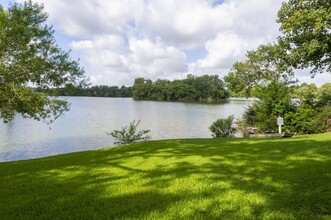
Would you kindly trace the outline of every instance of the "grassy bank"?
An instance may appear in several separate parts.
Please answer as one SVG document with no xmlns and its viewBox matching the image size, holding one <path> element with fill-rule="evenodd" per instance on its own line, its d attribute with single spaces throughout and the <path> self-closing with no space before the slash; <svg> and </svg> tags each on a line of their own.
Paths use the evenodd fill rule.
<svg viewBox="0 0 331 220">
<path fill-rule="evenodd" d="M 0 163 L 0 219 L 331 219 L 331 134 L 326 134 L 296 137 L 289 139 L 266 140 L 250 139 L 202 139 L 155 141 L 101 150 L 83 152 L 27 161 Z"/>
</svg>

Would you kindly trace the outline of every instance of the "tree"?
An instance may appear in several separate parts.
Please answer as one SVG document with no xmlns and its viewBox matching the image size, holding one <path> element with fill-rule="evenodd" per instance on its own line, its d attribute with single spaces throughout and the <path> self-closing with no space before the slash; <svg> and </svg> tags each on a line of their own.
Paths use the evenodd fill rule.
<svg viewBox="0 0 331 220">
<path fill-rule="evenodd" d="M 289 112 L 292 112 L 294 108 L 294 105 L 290 98 L 290 94 L 289 90 L 290 88 L 286 85 L 282 83 L 273 82 L 265 86 L 260 88 L 259 95 L 260 99 L 254 103 L 255 114 L 257 119 L 258 119 L 255 125 L 263 131 L 270 129 L 276 130 L 277 126 L 276 122 L 278 116 L 283 116 Z"/>
<path fill-rule="evenodd" d="M 290 112 L 285 115 L 284 114 L 284 118 L 287 122 L 284 127 L 286 129 L 296 133 L 303 134 L 313 134 L 326 132 L 328 128 L 328 121 L 331 117 L 331 107 L 316 107 L 308 103 L 302 102 L 295 111 Z"/>
<path fill-rule="evenodd" d="M 293 83 L 293 74 L 292 70 L 288 67 L 284 61 L 284 51 L 278 45 L 274 44 L 275 45 L 260 45 L 256 50 L 252 51 L 248 51 L 246 55 L 246 60 L 242 62 L 236 62 L 233 66 L 231 71 L 224 79 L 229 90 L 235 93 L 244 93 L 246 97 L 250 96 L 252 88 L 257 87 L 264 87 L 271 83 L 278 83 L 289 84 Z"/>
<path fill-rule="evenodd" d="M 283 3 L 281 8 L 278 13 L 278 21 L 281 25 L 280 29 L 284 35 L 278 38 L 278 43 L 273 45 L 261 45 L 257 50 L 248 52 L 246 56 L 246 61 L 235 63 L 233 69 L 225 79 L 229 90 L 237 94 L 243 94 L 250 95 L 253 87 L 255 89 L 255 93 L 259 100 L 246 110 L 242 124 L 248 124 L 256 126 L 263 130 L 276 127 L 276 119 L 278 115 L 283 115 L 285 120 L 290 124 L 293 131 L 307 133 L 324 131 L 326 129 L 312 129 L 315 125 L 323 127 L 325 125 L 328 112 L 327 108 L 316 109 L 315 107 L 321 107 L 329 105 L 330 94 L 327 88 L 318 94 L 319 103 L 316 103 L 316 86 L 309 86 L 300 88 L 290 87 L 295 81 L 292 80 L 294 68 L 302 68 L 312 67 L 312 73 L 327 71 L 331 72 L 331 12 L 331 2 L 328 0 L 289 0 Z M 311 123 L 304 126 L 296 122 L 301 120 L 301 115 L 305 115 L 309 119 L 314 116 L 318 116 L 322 120 L 311 120 Z M 295 89 L 297 94 L 303 99 L 298 106 L 290 100 L 291 89 Z"/>
<path fill-rule="evenodd" d="M 279 115 L 283 115 L 287 112 L 292 110 L 293 107 L 290 98 L 290 94 L 289 85 L 294 83 L 292 70 L 288 67 L 284 61 L 284 54 L 282 49 L 277 45 L 260 45 L 257 50 L 247 52 L 245 61 L 235 63 L 232 71 L 224 78 L 227 85 L 230 90 L 236 93 L 243 93 L 247 96 L 252 95 L 252 90 L 254 87 L 254 93 L 259 99 L 244 112 L 243 119 L 240 123 L 244 125 L 257 126 L 262 130 L 273 129 L 277 129 L 276 119 Z"/>
<path fill-rule="evenodd" d="M 69 104 L 65 101 L 54 98 L 49 98 L 46 93 L 39 93 L 31 87 L 39 87 L 45 91 L 55 87 L 65 87 L 69 85 L 77 86 L 85 84 L 84 72 L 77 61 L 71 59 L 69 52 L 63 51 L 56 43 L 54 36 L 54 31 L 52 27 L 45 24 L 48 16 L 43 10 L 43 4 L 33 3 L 31 0 L 22 4 L 15 3 L 6 10 L 0 5 L 0 117 L 5 122 L 10 121 L 14 116 L 16 112 L 25 117 L 51 122 L 69 109 Z"/>
<path fill-rule="evenodd" d="M 212 75 L 194 76 L 189 74 L 186 79 L 180 80 L 176 80 L 172 81 L 159 79 L 154 82 L 147 80 L 143 78 L 136 78 L 133 85 L 132 90 L 133 99 L 144 100 L 172 101 L 219 101 L 229 97 L 229 93 L 224 89 L 224 82 L 216 75 Z"/>
<path fill-rule="evenodd" d="M 284 36 L 279 37 L 279 45 L 287 50 L 288 54 L 288 62 L 295 68 L 302 68 L 313 67 L 312 73 L 327 71 L 331 72 L 331 13 L 331 2 L 328 0 L 290 0 L 283 3 L 281 8 L 278 13 L 278 18 L 277 22 L 281 24 L 280 30 L 283 32 Z"/>
<path fill-rule="evenodd" d="M 312 84 L 303 83 L 298 87 L 294 89 L 294 96 L 302 101 L 311 105 L 315 102 L 315 100 L 317 97 L 317 93 L 318 89 L 316 85 L 317 84 L 311 83 Z"/>
<path fill-rule="evenodd" d="M 129 126 L 122 127 L 122 129 L 120 130 L 114 130 L 111 132 L 106 134 L 110 135 L 115 138 L 114 144 L 119 145 L 127 144 L 139 141 L 145 141 L 150 139 L 152 137 L 148 135 L 147 135 L 150 131 L 151 130 L 147 130 L 137 131 L 137 128 L 140 122 L 140 119 L 137 123 L 135 120 L 132 123 L 131 121 Z"/>
<path fill-rule="evenodd" d="M 132 88 L 132 95 L 134 99 L 141 100 L 147 99 L 148 95 L 149 97 L 149 92 L 152 86 L 152 81 L 150 80 L 146 80 L 143 78 L 137 78 L 134 80 L 134 84 Z"/>
<path fill-rule="evenodd" d="M 326 83 L 320 87 L 317 92 L 317 96 L 319 105 L 324 106 L 331 106 L 331 83 Z"/>
</svg>

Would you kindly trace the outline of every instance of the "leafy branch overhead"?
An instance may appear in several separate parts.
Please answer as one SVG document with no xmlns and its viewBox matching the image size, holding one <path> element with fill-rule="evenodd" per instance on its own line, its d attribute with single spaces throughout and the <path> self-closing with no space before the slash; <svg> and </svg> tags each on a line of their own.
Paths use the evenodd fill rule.
<svg viewBox="0 0 331 220">
<path fill-rule="evenodd" d="M 277 22 L 281 24 L 280 30 L 282 31 L 284 35 L 279 37 L 278 42 L 280 46 L 287 50 L 289 55 L 288 58 L 289 63 L 295 68 L 304 69 L 302 68 L 312 67 L 312 73 L 322 72 L 326 71 L 330 73 L 331 71 L 331 2 L 328 0 L 290 0 L 283 3 L 281 8 L 278 13 L 278 18 Z"/>
<path fill-rule="evenodd" d="M 67 102 L 53 98 L 51 99 L 47 97 L 47 90 L 56 87 L 64 87 L 70 85 L 78 86 L 85 85 L 84 70 L 79 66 L 79 62 L 71 59 L 69 52 L 64 51 L 57 45 L 54 36 L 54 31 L 52 27 L 45 24 L 48 16 L 43 10 L 44 8 L 43 4 L 33 3 L 29 1 L 22 4 L 15 3 L 6 10 L 0 6 L 0 118 L 7 122 L 14 117 L 15 111 L 21 114 L 25 117 L 29 117 L 38 120 L 43 120 L 50 122 L 60 116 L 63 112 L 68 110 L 69 106 Z M 38 93 L 29 87 L 41 87 L 46 93 Z"/>
</svg>

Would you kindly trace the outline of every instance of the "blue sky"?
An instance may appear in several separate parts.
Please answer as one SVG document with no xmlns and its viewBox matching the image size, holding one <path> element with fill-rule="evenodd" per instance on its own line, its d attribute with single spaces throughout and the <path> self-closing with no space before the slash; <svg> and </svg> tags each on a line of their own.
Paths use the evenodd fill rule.
<svg viewBox="0 0 331 220">
<path fill-rule="evenodd" d="M 56 39 L 60 46 L 67 50 L 71 49 L 73 57 L 81 59 L 81 64 L 85 69 L 93 84 L 122 85 L 131 85 L 136 77 L 144 77 L 154 80 L 159 78 L 174 79 L 184 78 L 189 73 L 196 75 L 207 74 L 218 74 L 221 78 L 229 72 L 234 62 L 244 59 L 246 51 L 255 49 L 258 45 L 274 42 L 279 34 L 279 25 L 275 22 L 278 10 L 282 2 L 277 0 L 154 0 L 40 0 L 34 1 L 44 3 L 45 9 L 49 14 L 48 23 L 54 26 Z M 299 80 L 303 82 L 314 82 L 319 85 L 331 80 L 329 74 L 319 75 L 312 80 L 308 71 L 300 71 L 298 75 Z M 0 0 L 1 4 L 6 8 L 9 1 L 5 0 Z M 21 0 L 16 0 L 16 2 L 24 2 Z"/>
</svg>

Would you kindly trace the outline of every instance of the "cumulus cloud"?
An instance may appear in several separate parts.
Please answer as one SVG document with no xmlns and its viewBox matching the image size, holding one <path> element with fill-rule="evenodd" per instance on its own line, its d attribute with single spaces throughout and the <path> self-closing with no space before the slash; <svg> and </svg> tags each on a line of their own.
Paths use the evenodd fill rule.
<svg viewBox="0 0 331 220">
<path fill-rule="evenodd" d="M 229 12 L 233 25 L 227 30 L 218 32 L 217 36 L 209 40 L 205 43 L 205 48 L 208 53 L 205 57 L 199 59 L 195 62 L 190 64 L 190 71 L 194 73 L 211 72 L 217 73 L 223 76 L 230 70 L 234 62 L 244 59 L 247 50 L 253 50 L 261 44 L 273 42 L 279 34 L 278 29 L 278 25 L 275 21 L 277 12 L 280 7 L 281 2 L 276 0 L 263 1 L 255 0 L 250 1 L 240 0 L 229 0 L 224 2 L 228 5 L 226 8 Z M 225 6 L 223 4 L 218 6 L 219 7 Z"/>
<path fill-rule="evenodd" d="M 74 37 L 87 38 L 99 35 L 110 34 L 117 34 L 125 32 L 129 23 L 134 20 L 139 18 L 143 14 L 144 4 L 144 0 L 113 0 L 109 1 L 105 0 L 69 0 L 71 1 L 63 0 L 52 1 L 40 0 L 34 0 L 37 2 L 44 3 L 45 9 L 49 14 L 50 22 L 55 25 L 56 29 L 63 31 L 66 34 Z M 19 0 L 20 2 L 24 2 L 24 0 Z"/>
<path fill-rule="evenodd" d="M 246 51 L 248 47 L 247 42 L 239 36 L 235 34 L 219 34 L 215 39 L 207 41 L 206 45 L 206 49 L 208 53 L 206 57 L 197 61 L 197 67 L 202 69 L 223 68 L 227 68 L 230 64 L 235 62 L 238 58 L 242 58 Z"/>
<path fill-rule="evenodd" d="M 132 72 L 136 72 L 144 75 L 149 77 L 153 79 L 162 78 L 173 78 L 172 76 L 182 72 L 185 72 L 187 68 L 185 64 L 186 57 L 184 53 L 172 46 L 166 46 L 159 40 L 152 42 L 151 40 L 145 39 L 141 40 L 136 38 L 132 38 L 129 42 L 130 53 L 129 57 L 131 62 L 130 69 L 131 67 Z"/>
<path fill-rule="evenodd" d="M 218 32 L 230 29 L 233 25 L 233 16 L 230 15 L 233 8 L 233 3 L 225 3 L 214 8 L 211 1 L 201 0 L 178 1 L 174 0 L 151 0 L 146 4 L 144 13 L 139 22 L 139 26 L 144 35 L 151 37 L 157 36 L 161 37 L 164 41 L 182 48 L 190 48 L 202 46 L 209 39 L 215 36 Z"/>
<path fill-rule="evenodd" d="M 93 84 L 131 85 L 135 77 L 144 77 L 152 79 L 163 78 L 171 79 L 183 77 L 189 73 L 198 74 L 206 73 L 224 75 L 228 72 L 235 61 L 243 59 L 247 50 L 255 49 L 259 44 L 274 42 L 279 34 L 279 26 L 276 22 L 277 12 L 282 4 L 280 0 L 179 0 L 73 0 L 69 1 L 65 0 L 50 1 L 42 0 L 33 1 L 44 3 L 45 9 L 49 14 L 49 23 L 53 24 L 56 31 L 65 38 L 60 39 L 61 43 L 67 43 L 77 57 L 81 57 L 81 62 Z M 190 55 L 191 51 L 205 51 L 205 53 Z M 20 3 L 25 0 L 15 0 Z"/>
<path fill-rule="evenodd" d="M 187 68 L 185 63 L 186 57 L 184 53 L 172 46 L 166 46 L 160 39 L 154 42 L 148 39 L 130 38 L 127 43 L 125 41 L 120 35 L 103 35 L 90 40 L 73 41 L 70 45 L 72 50 L 79 51 L 83 56 L 82 60 L 83 64 L 94 67 L 91 79 L 92 83 L 104 83 L 117 84 L 125 82 L 129 85 L 133 83 L 134 78 L 139 77 L 144 77 L 152 79 L 163 78 L 173 78 L 178 74 L 186 71 Z"/>
</svg>

